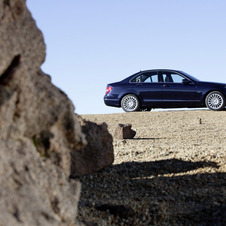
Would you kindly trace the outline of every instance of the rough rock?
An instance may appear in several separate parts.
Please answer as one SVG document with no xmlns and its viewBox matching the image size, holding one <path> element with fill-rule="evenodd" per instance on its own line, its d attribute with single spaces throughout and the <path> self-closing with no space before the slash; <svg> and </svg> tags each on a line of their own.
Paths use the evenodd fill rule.
<svg viewBox="0 0 226 226">
<path fill-rule="evenodd" d="M 86 136 L 86 139 L 88 143 L 85 147 L 79 150 L 72 153 L 72 161 L 71 168 L 72 176 L 83 176 L 100 170 L 110 165 L 114 162 L 113 139 L 107 128 L 108 127 L 106 123 L 97 124 L 94 122 L 84 120 L 82 117 L 77 115 L 77 117 L 81 123 L 82 131 Z"/>
<path fill-rule="evenodd" d="M 121 124 L 119 124 L 116 128 L 114 134 L 114 138 L 119 139 L 131 139 L 136 135 L 136 131 L 135 131 L 131 129 L 132 125 L 130 124 L 125 124 L 127 125 Z"/>
<path fill-rule="evenodd" d="M 84 135 L 81 131 L 81 127 L 74 114 L 74 106 L 65 94 L 59 89 L 52 85 L 50 76 L 43 73 L 40 68 L 45 58 L 45 46 L 42 34 L 38 29 L 27 8 L 24 0 L 0 0 L 0 89 L 0 226 L 14 225 L 32 226 L 39 225 L 45 226 L 52 225 L 74 225 L 77 212 L 77 203 L 79 198 L 80 188 L 80 183 L 75 181 L 69 181 L 71 159 L 70 154 L 73 150 L 83 147 L 86 143 Z"/>
</svg>

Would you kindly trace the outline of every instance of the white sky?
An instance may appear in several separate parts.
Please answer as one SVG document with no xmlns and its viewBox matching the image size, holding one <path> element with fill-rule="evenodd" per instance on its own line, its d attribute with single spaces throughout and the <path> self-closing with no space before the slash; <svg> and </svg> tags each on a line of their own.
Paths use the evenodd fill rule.
<svg viewBox="0 0 226 226">
<path fill-rule="evenodd" d="M 160 68 L 176 69 L 184 71 L 202 80 L 226 83 L 226 7 L 226 0 L 220 0 L 118 0 L 27 0 L 27 5 L 37 23 L 38 28 L 42 31 L 47 48 L 46 62 L 42 65 L 42 70 L 51 76 L 53 84 L 62 89 L 74 103 L 78 114 L 97 114 L 123 112 L 120 108 L 106 107 L 103 100 L 107 83 L 119 81 L 141 70 Z"/>
</svg>

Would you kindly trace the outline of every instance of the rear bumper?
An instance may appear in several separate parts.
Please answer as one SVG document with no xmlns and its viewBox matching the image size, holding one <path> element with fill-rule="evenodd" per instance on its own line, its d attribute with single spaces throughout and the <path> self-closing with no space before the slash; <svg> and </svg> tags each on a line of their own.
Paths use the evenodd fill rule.
<svg viewBox="0 0 226 226">
<path fill-rule="evenodd" d="M 104 101 L 105 105 L 110 106 L 116 107 L 120 107 L 119 100 L 117 99 L 113 99 L 105 97 L 104 96 Z"/>
</svg>

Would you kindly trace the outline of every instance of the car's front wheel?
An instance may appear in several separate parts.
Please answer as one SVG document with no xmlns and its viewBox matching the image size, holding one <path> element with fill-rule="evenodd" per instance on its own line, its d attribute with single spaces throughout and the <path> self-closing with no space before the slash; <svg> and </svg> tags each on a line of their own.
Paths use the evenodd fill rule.
<svg viewBox="0 0 226 226">
<path fill-rule="evenodd" d="M 214 110 L 216 111 L 221 110 L 225 108 L 225 99 L 224 95 L 220 92 L 216 91 L 212 91 L 214 92 L 209 93 L 206 98 L 205 103 L 206 101 L 206 105 L 210 110 Z"/>
<path fill-rule="evenodd" d="M 125 95 L 122 99 L 121 102 L 121 106 L 124 111 L 127 112 L 131 112 L 138 111 L 140 109 L 140 105 L 139 100 L 137 96 L 132 94 L 127 94 L 129 95 Z"/>
</svg>

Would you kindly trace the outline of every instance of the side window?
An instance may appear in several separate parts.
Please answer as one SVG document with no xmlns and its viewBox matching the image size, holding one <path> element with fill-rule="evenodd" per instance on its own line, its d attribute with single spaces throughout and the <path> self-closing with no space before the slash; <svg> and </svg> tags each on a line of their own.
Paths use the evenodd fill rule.
<svg viewBox="0 0 226 226">
<path fill-rule="evenodd" d="M 131 80 L 131 82 L 136 83 L 138 83 L 142 81 L 142 75 L 140 75 L 136 77 Z"/>
<path fill-rule="evenodd" d="M 139 75 L 131 80 L 131 82 L 136 83 L 142 82 L 147 83 L 158 82 L 158 77 L 157 72 L 146 72 L 148 73 L 144 73 Z"/>
<path fill-rule="evenodd" d="M 146 82 L 158 82 L 158 77 L 157 73 L 152 74 L 154 73 L 149 73 L 149 74 L 145 80 L 143 81 Z"/>
<path fill-rule="evenodd" d="M 171 75 L 171 73 L 167 73 L 166 71 L 166 73 L 164 72 L 162 73 L 163 81 L 164 82 L 173 82 Z"/>
<path fill-rule="evenodd" d="M 182 80 L 185 78 L 181 76 L 181 75 L 173 73 L 163 72 L 162 74 L 163 78 L 163 82 L 171 82 L 178 83 L 182 83 Z"/>
<path fill-rule="evenodd" d="M 174 83 L 182 83 L 182 80 L 185 78 L 181 76 L 182 75 L 176 74 L 171 74 L 172 78 Z"/>
</svg>

